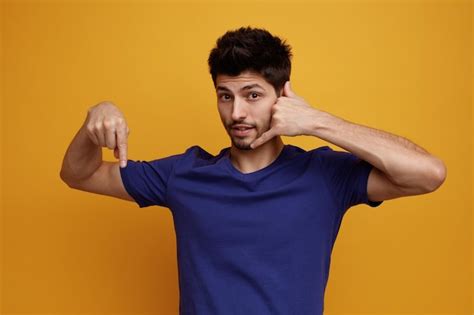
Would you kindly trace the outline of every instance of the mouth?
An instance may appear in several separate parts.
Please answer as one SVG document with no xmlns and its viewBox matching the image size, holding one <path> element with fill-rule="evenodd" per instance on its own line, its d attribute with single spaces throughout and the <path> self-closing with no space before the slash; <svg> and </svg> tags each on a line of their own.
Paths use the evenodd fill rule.
<svg viewBox="0 0 474 315">
<path fill-rule="evenodd" d="M 254 127 L 233 127 L 232 130 L 232 134 L 243 137 L 248 135 L 253 131 Z"/>
</svg>

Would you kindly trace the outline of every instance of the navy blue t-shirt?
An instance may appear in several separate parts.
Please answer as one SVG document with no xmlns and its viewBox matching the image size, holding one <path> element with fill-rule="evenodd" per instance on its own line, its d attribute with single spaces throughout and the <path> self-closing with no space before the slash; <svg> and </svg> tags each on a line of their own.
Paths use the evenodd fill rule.
<svg viewBox="0 0 474 315">
<path fill-rule="evenodd" d="M 127 167 L 119 168 L 125 189 L 133 197 L 140 208 L 155 205 L 168 207 L 172 214 L 176 232 L 180 298 L 179 310 L 181 315 L 241 315 L 319 315 L 323 313 L 324 294 L 328 278 L 332 250 L 343 216 L 349 207 L 363 203 L 373 207 L 379 206 L 383 201 L 368 201 L 367 190 L 368 176 L 373 166 L 349 152 L 332 150 L 328 145 L 308 151 L 293 145 L 285 144 L 283 150 L 271 164 L 255 172 L 243 173 L 233 166 L 229 157 L 229 147 L 223 149 L 215 156 L 196 145 L 188 148 L 186 152 L 150 161 L 128 160 Z"/>
</svg>

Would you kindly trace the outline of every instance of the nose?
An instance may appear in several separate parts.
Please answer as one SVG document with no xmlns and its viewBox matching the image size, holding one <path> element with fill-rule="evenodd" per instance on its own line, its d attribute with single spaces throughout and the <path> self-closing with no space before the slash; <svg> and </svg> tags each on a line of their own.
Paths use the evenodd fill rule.
<svg viewBox="0 0 474 315">
<path fill-rule="evenodd" d="M 234 99 L 232 111 L 232 119 L 235 121 L 240 121 L 244 119 L 247 115 L 247 110 L 246 106 L 247 106 L 246 102 L 241 100 L 238 97 L 234 98 Z"/>
</svg>

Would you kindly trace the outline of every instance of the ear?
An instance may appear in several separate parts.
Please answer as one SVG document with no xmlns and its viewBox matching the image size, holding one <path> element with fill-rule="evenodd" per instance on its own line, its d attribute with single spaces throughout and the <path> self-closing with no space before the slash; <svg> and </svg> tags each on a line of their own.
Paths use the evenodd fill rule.
<svg viewBox="0 0 474 315">
<path fill-rule="evenodd" d="M 284 86 L 283 89 L 283 94 L 282 96 L 292 97 L 296 97 L 296 93 L 293 92 L 291 88 L 290 81 L 286 81 Z"/>
<path fill-rule="evenodd" d="M 278 90 L 277 97 L 285 96 L 283 95 L 284 93 L 284 87 L 282 87 L 282 88 Z"/>
</svg>

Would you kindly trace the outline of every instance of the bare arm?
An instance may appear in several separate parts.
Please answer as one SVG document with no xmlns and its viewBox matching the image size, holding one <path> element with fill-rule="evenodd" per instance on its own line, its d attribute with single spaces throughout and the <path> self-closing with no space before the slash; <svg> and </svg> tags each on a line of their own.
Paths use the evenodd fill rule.
<svg viewBox="0 0 474 315">
<path fill-rule="evenodd" d="M 69 187 L 89 192 L 111 196 L 127 200 L 133 201 L 132 197 L 128 194 L 123 185 L 119 168 L 119 162 L 110 162 L 102 160 L 102 147 L 107 147 L 114 150 L 115 157 L 120 158 L 120 162 L 126 163 L 127 159 L 127 138 L 129 131 L 125 119 L 122 114 L 115 105 L 110 102 L 101 102 L 88 110 L 88 114 L 86 120 L 74 137 L 65 154 L 60 173 L 60 177 Z"/>
<path fill-rule="evenodd" d="M 435 191 L 445 180 L 447 172 L 447 168 L 441 159 L 431 154 L 424 149 L 407 139 L 387 132 L 347 121 L 323 111 L 318 110 L 315 115 L 313 128 L 310 134 L 333 143 L 354 154 L 373 165 L 374 169 L 370 173 L 368 181 L 368 196 L 370 200 L 379 201 L 405 196 L 422 194 Z"/>
<path fill-rule="evenodd" d="M 369 175 L 367 187 L 368 200 L 379 201 L 400 197 L 427 193 L 435 191 L 445 180 L 447 173 L 447 167 L 441 159 L 429 153 L 424 149 L 407 139 L 384 131 L 354 123 L 313 107 L 303 98 L 294 92 L 288 80 L 283 87 L 282 94 L 272 107 L 271 128 L 251 143 L 251 148 L 256 148 L 277 135 L 285 135 L 289 136 L 302 135 L 314 136 L 334 144 L 346 150 L 374 166 Z"/>
</svg>

